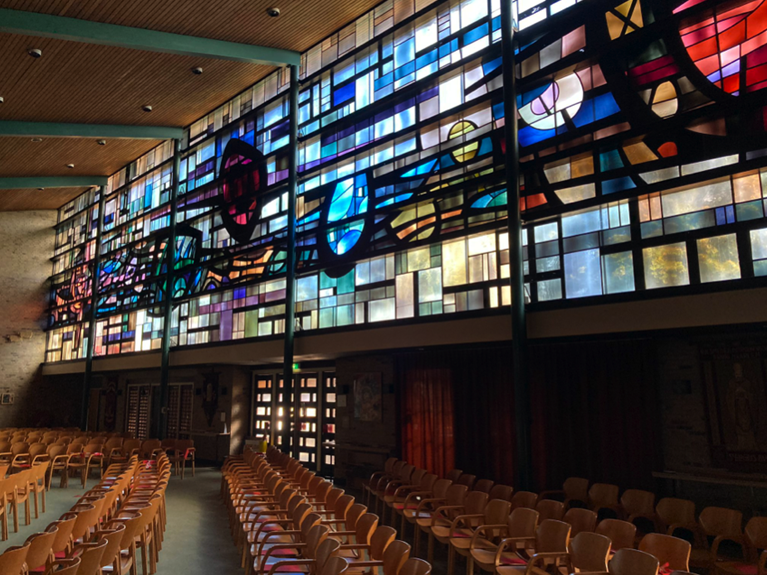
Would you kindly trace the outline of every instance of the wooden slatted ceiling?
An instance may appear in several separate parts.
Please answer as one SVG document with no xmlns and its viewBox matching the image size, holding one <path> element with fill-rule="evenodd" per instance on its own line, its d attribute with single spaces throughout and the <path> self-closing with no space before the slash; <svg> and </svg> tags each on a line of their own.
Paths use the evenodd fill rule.
<svg viewBox="0 0 767 575">
<path fill-rule="evenodd" d="M 0 190 L 0 211 L 54 210 L 58 208 L 87 190 L 87 188 L 63 188 L 39 190 L 35 188 L 33 189 L 22 189 Z"/>
<path fill-rule="evenodd" d="M 0 95 L 6 99 L 0 106 L 0 120 L 172 126 L 187 126 L 273 71 L 273 67 L 165 54 L 0 33 Z M 197 0 L 51 0 L 0 0 L 0 7 L 44 13 L 176 33 L 304 51 L 377 5 L 381 0 Z M 46 148 L 23 139 L 0 138 L 0 176 L 110 175 L 155 145 L 146 141 L 132 141 L 130 145 L 113 142 L 95 152 L 91 144 L 69 139 Z M 28 200 L 10 201 L 11 194 L 0 190 L 0 211 L 11 205 L 28 205 L 27 209 L 39 209 L 54 202 L 41 199 L 53 191 L 38 192 Z M 283 14 L 277 19 L 266 16 L 266 9 L 277 5 Z M 26 54 L 29 48 L 41 48 L 44 57 L 35 60 Z M 190 73 L 196 65 L 205 68 L 201 77 Z M 140 110 L 145 103 L 154 106 L 150 114 Z M 75 171 L 63 168 L 68 162 L 77 165 Z M 72 190 L 56 191 L 69 199 Z"/>
</svg>

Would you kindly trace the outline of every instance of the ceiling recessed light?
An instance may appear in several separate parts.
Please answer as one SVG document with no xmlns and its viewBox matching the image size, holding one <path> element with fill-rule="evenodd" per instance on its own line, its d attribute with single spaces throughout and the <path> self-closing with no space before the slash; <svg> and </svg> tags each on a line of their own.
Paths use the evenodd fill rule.
<svg viewBox="0 0 767 575">
<path fill-rule="evenodd" d="M 267 9 L 267 14 L 271 17 L 275 18 L 280 16 L 281 12 L 280 8 L 276 7 L 272 7 L 272 8 Z"/>
<path fill-rule="evenodd" d="M 97 144 L 101 146 L 105 146 L 107 142 L 103 139 L 101 139 L 97 141 Z"/>
<path fill-rule="evenodd" d="M 141 107 L 144 112 L 151 112 L 153 108 L 152 107 L 151 105 L 145 105 Z"/>
<path fill-rule="evenodd" d="M 46 189 L 43 187 L 38 187 L 38 189 L 37 187 L 38 191 L 42 191 Z"/>
<path fill-rule="evenodd" d="M 27 50 L 28 55 L 34 58 L 40 58 L 42 55 L 42 50 L 35 48 Z"/>
<path fill-rule="evenodd" d="M 192 73 L 196 75 L 202 75 L 203 73 L 203 68 L 198 66 L 192 69 Z"/>
<path fill-rule="evenodd" d="M 4 103 L 4 97 L 0 96 L 0 104 Z"/>
<path fill-rule="evenodd" d="M 67 168 L 72 169 L 76 166 L 74 165 L 76 164 L 70 163 L 66 165 Z"/>
<path fill-rule="evenodd" d="M 38 143 L 43 141 L 43 139 L 39 137 L 33 137 L 32 139 L 31 137 L 31 142 L 33 142 Z"/>
</svg>

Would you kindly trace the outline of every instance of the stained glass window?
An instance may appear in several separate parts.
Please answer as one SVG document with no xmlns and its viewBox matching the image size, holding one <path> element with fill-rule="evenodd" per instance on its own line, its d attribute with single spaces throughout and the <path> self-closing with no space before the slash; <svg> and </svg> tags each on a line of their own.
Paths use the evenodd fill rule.
<svg viewBox="0 0 767 575">
<path fill-rule="evenodd" d="M 284 330 L 289 122 L 298 122 L 298 153 L 296 322 L 301 331 L 335 329 L 460 314 L 501 314 L 510 303 L 500 12 L 501 0 L 387 0 L 301 55 L 298 118 L 289 118 L 288 70 L 275 71 L 187 128 L 182 145 L 175 262 L 167 262 L 172 147 L 167 141 L 113 176 L 105 194 L 102 245 L 95 246 L 98 194 L 92 190 L 61 209 L 57 231 L 47 361 L 82 358 L 91 306 L 91 263 L 98 249 L 101 257 L 94 340 L 99 356 L 155 349 L 162 343 L 164 303 L 172 297 L 171 345 L 188 346 L 249 338 L 278 337 Z M 767 119 L 763 88 L 767 87 L 767 15 L 764 1 L 616 0 L 601 7 L 574 0 L 518 0 L 511 5 L 518 28 L 516 54 L 526 300 L 533 310 L 577 300 L 581 305 L 644 292 L 651 296 L 748 284 L 767 274 Z M 173 285 L 167 285 L 168 265 L 175 269 Z"/>
</svg>

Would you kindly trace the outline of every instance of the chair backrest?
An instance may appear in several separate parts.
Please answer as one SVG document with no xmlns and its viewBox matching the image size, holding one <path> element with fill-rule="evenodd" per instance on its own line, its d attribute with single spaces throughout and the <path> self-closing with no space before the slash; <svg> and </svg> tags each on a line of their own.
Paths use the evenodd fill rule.
<svg viewBox="0 0 767 575">
<path fill-rule="evenodd" d="M 601 483 L 594 483 L 589 490 L 589 502 L 592 509 L 597 510 L 604 508 L 615 508 L 618 504 L 619 487 L 616 485 Z"/>
<path fill-rule="evenodd" d="M 650 517 L 654 514 L 655 498 L 654 493 L 648 491 L 633 489 L 627 489 L 621 496 L 620 503 L 627 516 L 636 515 L 641 515 Z"/>
<path fill-rule="evenodd" d="M 658 503 L 656 510 L 657 515 L 661 522 L 667 527 L 672 524 L 695 525 L 695 505 L 693 501 L 675 498 L 663 498 Z"/>
<path fill-rule="evenodd" d="M 0 453 L 7 453 L 11 452 L 11 445 L 10 441 L 3 441 L 1 442 L 0 443 Z"/>
<path fill-rule="evenodd" d="M 367 513 L 367 506 L 357 503 L 353 503 L 346 512 L 344 524 L 344 530 L 349 531 L 356 530 L 359 520 Z"/>
<path fill-rule="evenodd" d="M 81 561 L 80 567 L 78 570 L 78 575 L 101 575 L 101 560 L 108 543 L 106 539 L 102 539 L 94 545 L 81 548 L 79 556 Z"/>
<path fill-rule="evenodd" d="M 151 455 L 151 452 L 157 449 L 161 448 L 161 441 L 157 439 L 146 439 L 141 445 L 141 450 L 142 454 L 147 455 Z"/>
<path fill-rule="evenodd" d="M 328 537 L 318 546 L 315 557 L 317 562 L 317 571 L 321 571 L 328 560 L 339 550 L 341 544 L 338 540 Z"/>
<path fill-rule="evenodd" d="M 386 460 L 386 461 L 384 465 L 384 472 L 388 474 L 389 473 L 391 473 L 394 466 L 399 460 L 395 457 L 391 457 Z"/>
<path fill-rule="evenodd" d="M 499 499 L 495 499 L 489 501 L 485 507 L 484 512 L 485 518 L 483 524 L 486 525 L 501 525 L 507 522 L 511 512 L 511 502 Z M 494 529 L 487 529 L 485 535 L 489 540 L 499 534 L 499 531 Z"/>
<path fill-rule="evenodd" d="M 82 539 L 98 521 L 100 512 L 100 505 L 98 509 L 92 504 L 80 505 L 81 509 L 77 511 L 77 519 L 72 531 L 72 537 L 76 540 Z"/>
<path fill-rule="evenodd" d="M 500 484 L 495 484 L 489 492 L 490 499 L 499 499 L 511 502 L 513 494 L 513 489 L 511 486 Z"/>
<path fill-rule="evenodd" d="M 457 484 L 453 483 L 447 490 L 446 495 L 447 505 L 451 506 L 458 505 L 463 505 L 465 501 L 468 494 L 468 487 L 465 485 Z"/>
<path fill-rule="evenodd" d="M 657 575 L 659 567 L 659 560 L 651 554 L 642 551 L 626 548 L 616 552 L 609 564 L 609 573 L 613 575 Z"/>
<path fill-rule="evenodd" d="M 194 448 L 194 441 L 190 439 L 178 439 L 175 443 L 175 449 L 182 451 L 186 451 L 190 449 Z"/>
<path fill-rule="evenodd" d="M 389 545 L 384 553 L 383 560 L 383 571 L 384 575 L 398 575 L 403 565 L 409 558 L 411 547 L 407 542 L 400 540 L 395 540 Z"/>
<path fill-rule="evenodd" d="M 487 479 L 480 479 L 474 484 L 473 489 L 475 491 L 479 491 L 484 492 L 489 494 L 494 484 L 494 481 Z"/>
<path fill-rule="evenodd" d="M 571 525 L 571 535 L 574 539 L 579 534 L 583 532 L 594 532 L 597 525 L 597 516 L 596 512 L 583 508 L 571 508 L 564 514 L 563 521 Z"/>
<path fill-rule="evenodd" d="M 444 499 L 447 495 L 447 493 L 452 484 L 451 480 L 445 479 L 438 479 L 434 484 L 432 488 L 433 498 Z"/>
<path fill-rule="evenodd" d="M 753 517 L 747 522 L 744 532 L 746 540 L 752 550 L 758 550 L 767 549 L 767 517 Z"/>
<path fill-rule="evenodd" d="M 601 521 L 594 532 L 607 537 L 612 541 L 612 550 L 615 551 L 625 548 L 633 548 L 636 535 L 636 526 L 626 521 L 608 518 Z"/>
<path fill-rule="evenodd" d="M 30 457 L 34 458 L 35 456 L 46 454 L 48 448 L 47 444 L 41 443 L 37 443 L 30 445 L 29 452 Z"/>
<path fill-rule="evenodd" d="M 396 530 L 391 527 L 383 525 L 378 525 L 370 540 L 370 546 L 369 553 L 372 560 L 378 561 L 382 560 L 385 552 L 388 547 L 396 538 Z"/>
<path fill-rule="evenodd" d="M 563 483 L 563 489 L 565 496 L 565 501 L 568 502 L 572 500 L 587 503 L 588 499 L 589 481 L 588 479 L 577 477 L 568 477 Z"/>
<path fill-rule="evenodd" d="M 438 478 L 437 474 L 430 474 L 428 473 L 423 476 L 419 482 L 419 491 L 431 492 Z"/>
<path fill-rule="evenodd" d="M 535 536 L 538 520 L 538 512 L 532 509 L 519 507 L 513 510 L 509 516 L 507 521 L 508 531 L 508 537 L 512 538 L 531 537 Z"/>
<path fill-rule="evenodd" d="M 73 514 L 65 514 L 62 518 L 52 523 L 48 528 L 55 525 L 57 529 L 56 536 L 52 545 L 52 549 L 54 553 L 61 553 L 65 552 L 69 544 L 71 534 L 76 522 L 76 516 Z"/>
<path fill-rule="evenodd" d="M 101 567 L 107 567 L 111 565 L 116 561 L 118 553 L 120 552 L 122 540 L 126 530 L 126 526 L 123 524 L 115 524 L 112 528 L 100 531 L 99 533 L 100 537 L 106 539 L 107 543 L 101 558 Z"/>
<path fill-rule="evenodd" d="M 445 477 L 445 478 L 453 483 L 457 482 L 463 473 L 463 471 L 459 469 L 453 469 L 447 473 Z"/>
<path fill-rule="evenodd" d="M 432 565 L 423 559 L 411 557 L 405 562 L 400 570 L 399 575 L 430 575 L 432 569 Z"/>
<path fill-rule="evenodd" d="M 540 501 L 539 501 L 535 507 L 539 514 L 539 519 L 542 521 L 549 519 L 560 521 L 564 515 L 564 503 L 554 500 L 545 499 Z"/>
<path fill-rule="evenodd" d="M 415 468 L 411 474 L 409 482 L 413 485 L 420 485 L 421 481 L 425 475 L 429 474 L 425 469 Z"/>
<path fill-rule="evenodd" d="M 483 514 L 489 498 L 487 493 L 476 491 L 471 491 L 467 496 L 464 503 L 465 511 L 466 512 L 461 514 L 471 514 L 469 515 Z"/>
<path fill-rule="evenodd" d="M 606 571 L 608 567 L 608 558 L 610 554 L 611 544 L 610 538 L 591 532 L 584 531 L 578 534 L 571 540 L 570 545 L 571 558 L 572 566 L 580 571 Z"/>
<path fill-rule="evenodd" d="M 476 475 L 468 474 L 463 473 L 456 482 L 457 484 L 465 485 L 471 490 L 476 480 Z"/>
<path fill-rule="evenodd" d="M 26 543 L 22 546 L 17 546 L 9 547 L 5 552 L 0 555 L 0 572 L 4 575 L 20 575 L 25 564 L 30 545 Z"/>
<path fill-rule="evenodd" d="M 141 440 L 135 439 L 125 439 L 123 446 L 123 450 L 128 456 L 135 450 L 140 450 L 142 444 Z"/>
<path fill-rule="evenodd" d="M 167 438 L 162 440 L 161 445 L 162 448 L 167 450 L 174 449 L 175 449 L 177 439 L 173 438 Z"/>
<path fill-rule="evenodd" d="M 639 550 L 644 551 L 653 555 L 658 559 L 661 565 L 667 564 L 670 569 L 689 570 L 689 559 L 691 552 L 691 545 L 686 540 L 671 536 L 655 533 L 651 533 L 644 536 L 639 545 Z"/>
<path fill-rule="evenodd" d="M 717 507 L 706 507 L 701 512 L 699 516 L 698 522 L 702 530 L 707 536 L 712 537 L 723 535 L 740 535 L 742 532 L 742 512 L 732 509 Z"/>
<path fill-rule="evenodd" d="M 537 494 L 532 492 L 526 491 L 517 491 L 512 498 L 512 508 L 518 508 L 522 507 L 531 509 L 535 509 L 538 496 Z"/>
<path fill-rule="evenodd" d="M 570 536 L 570 525 L 561 521 L 547 519 L 541 522 L 536 531 L 536 542 L 535 549 L 536 553 L 558 552 L 565 553 L 567 552 Z"/>
<path fill-rule="evenodd" d="M 48 526 L 45 532 L 33 534 L 24 543 L 29 545 L 27 556 L 25 560 L 30 570 L 33 571 L 46 566 L 50 558 L 54 542 L 59 528 L 54 524 Z"/>
<path fill-rule="evenodd" d="M 11 444 L 11 452 L 14 456 L 22 454 L 28 454 L 30 446 L 26 441 L 22 441 Z"/>
<path fill-rule="evenodd" d="M 112 437 L 105 442 L 104 448 L 106 451 L 110 451 L 113 449 L 120 448 L 123 444 L 124 440 L 120 437 Z"/>
<path fill-rule="evenodd" d="M 355 530 L 355 543 L 362 545 L 362 544 L 367 545 L 371 544 L 371 539 L 378 525 L 379 518 L 376 514 L 367 513 L 358 519 Z"/>
</svg>

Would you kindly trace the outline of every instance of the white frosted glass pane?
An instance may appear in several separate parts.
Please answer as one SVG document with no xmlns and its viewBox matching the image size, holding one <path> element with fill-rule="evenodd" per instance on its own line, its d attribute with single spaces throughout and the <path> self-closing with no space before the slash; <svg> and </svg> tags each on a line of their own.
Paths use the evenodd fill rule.
<svg viewBox="0 0 767 575">
<path fill-rule="evenodd" d="M 607 294 L 629 292 L 635 289 L 632 252 L 626 252 L 610 254 L 602 256 L 604 287 Z"/>
<path fill-rule="evenodd" d="M 442 272 L 440 268 L 435 268 L 421 271 L 418 274 L 419 303 L 423 303 L 435 301 L 440 301 L 442 298 Z"/>
<path fill-rule="evenodd" d="M 577 202 L 592 198 L 596 196 L 594 183 L 582 185 L 555 191 L 561 201 L 566 204 Z"/>
<path fill-rule="evenodd" d="M 566 293 L 568 298 L 575 298 L 601 295 L 602 288 L 600 258 L 598 249 L 593 249 L 564 255 Z"/>
<path fill-rule="evenodd" d="M 311 276 L 297 279 L 296 284 L 296 301 L 299 302 L 318 298 L 318 276 L 314 276 Z"/>
<path fill-rule="evenodd" d="M 428 247 L 409 252 L 407 255 L 408 268 L 408 272 L 411 272 L 426 269 L 430 267 L 430 251 Z"/>
<path fill-rule="evenodd" d="M 443 243 L 442 252 L 443 282 L 445 287 L 462 285 L 466 283 L 467 278 L 466 261 L 466 245 L 465 240 Z"/>
<path fill-rule="evenodd" d="M 413 274 L 409 273 L 397 276 L 396 281 L 396 296 L 397 318 L 414 317 L 414 289 Z"/>
<path fill-rule="evenodd" d="M 646 289 L 652 289 L 674 286 L 690 285 L 686 245 L 681 242 L 673 244 L 643 249 L 643 255 Z"/>
<path fill-rule="evenodd" d="M 469 238 L 469 247 L 468 252 L 470 256 L 492 252 L 496 250 L 496 242 L 495 233 L 491 233 Z"/>
<path fill-rule="evenodd" d="M 396 306 L 394 298 L 388 298 L 386 299 L 373 301 L 369 302 L 369 309 L 368 307 L 370 321 L 374 322 L 391 320 L 395 319 L 395 308 Z"/>
<path fill-rule="evenodd" d="M 577 235 L 598 231 L 602 230 L 602 220 L 600 208 L 590 210 L 567 216 L 563 216 L 561 221 L 562 225 L 562 236 L 566 238 Z"/>
<path fill-rule="evenodd" d="M 433 12 L 418 19 L 416 23 L 415 39 L 416 45 L 416 51 L 420 51 L 432 45 L 437 43 L 438 36 L 437 35 L 437 24 L 435 15 Z"/>
<path fill-rule="evenodd" d="M 541 243 L 557 239 L 558 235 L 557 224 L 555 222 L 535 227 L 534 233 L 535 243 Z"/>
<path fill-rule="evenodd" d="M 691 189 L 662 195 L 663 217 L 669 217 L 731 204 L 732 198 L 730 180 L 723 181 L 705 185 Z"/>
<path fill-rule="evenodd" d="M 562 298 L 562 294 L 561 283 L 559 279 L 555 279 L 551 280 L 541 281 L 537 283 L 538 291 L 538 301 L 546 301 L 560 299 Z"/>
<path fill-rule="evenodd" d="M 763 259 L 767 259 L 767 228 L 763 229 L 753 230 L 750 233 L 752 252 L 752 256 L 754 260 Z"/>
<path fill-rule="evenodd" d="M 462 75 L 457 75 L 451 79 L 440 84 L 439 93 L 439 109 L 440 113 L 448 110 L 460 105 L 462 102 Z"/>
<path fill-rule="evenodd" d="M 701 280 L 704 283 L 737 279 L 741 277 L 736 237 L 735 233 L 717 237 L 699 239 L 697 243 L 699 264 Z"/>
<path fill-rule="evenodd" d="M 721 157 L 685 165 L 682 166 L 682 175 L 688 175 L 732 164 L 737 163 L 738 159 L 738 155 L 730 155 L 732 156 Z"/>
</svg>

